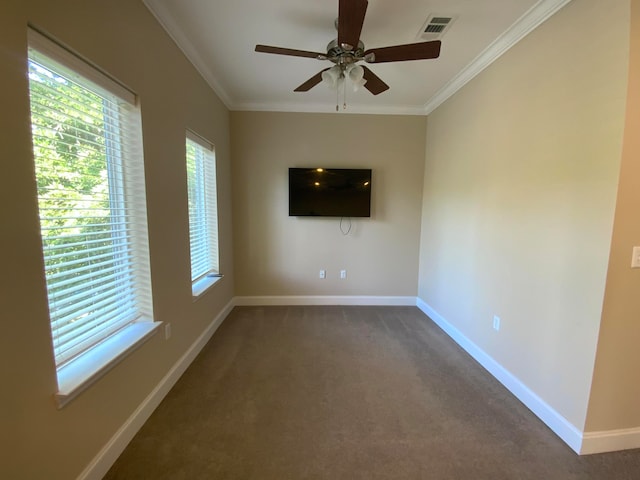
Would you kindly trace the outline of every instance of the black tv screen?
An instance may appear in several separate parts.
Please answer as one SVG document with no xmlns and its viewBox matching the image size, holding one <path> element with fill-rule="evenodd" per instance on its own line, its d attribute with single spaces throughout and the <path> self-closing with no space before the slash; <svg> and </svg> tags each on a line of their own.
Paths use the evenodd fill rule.
<svg viewBox="0 0 640 480">
<path fill-rule="evenodd" d="M 370 217 L 371 189 L 371 169 L 295 168 L 289 168 L 289 216 L 322 216 L 345 217 Z"/>
</svg>

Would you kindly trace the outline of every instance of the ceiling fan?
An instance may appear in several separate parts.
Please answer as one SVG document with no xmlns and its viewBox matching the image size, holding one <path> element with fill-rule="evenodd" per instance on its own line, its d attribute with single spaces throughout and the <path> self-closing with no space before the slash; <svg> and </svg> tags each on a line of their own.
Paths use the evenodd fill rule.
<svg viewBox="0 0 640 480">
<path fill-rule="evenodd" d="M 368 0 L 339 0 L 339 12 L 336 22 L 337 38 L 328 44 L 326 53 L 322 53 L 263 45 L 256 45 L 255 52 L 328 60 L 336 65 L 323 70 L 306 81 L 296 88 L 294 92 L 306 92 L 323 81 L 334 86 L 348 77 L 357 85 L 363 85 L 372 95 L 377 95 L 389 89 L 388 85 L 364 65 L 356 65 L 362 61 L 372 64 L 378 63 L 430 59 L 439 58 L 441 44 L 440 40 L 392 46 L 366 50 L 360 37 L 368 4 Z"/>
</svg>

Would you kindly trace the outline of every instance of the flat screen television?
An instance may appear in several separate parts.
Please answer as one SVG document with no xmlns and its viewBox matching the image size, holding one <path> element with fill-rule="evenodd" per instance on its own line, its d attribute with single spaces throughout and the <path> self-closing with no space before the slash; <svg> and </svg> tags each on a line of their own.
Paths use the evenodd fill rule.
<svg viewBox="0 0 640 480">
<path fill-rule="evenodd" d="M 371 183 L 372 169 L 303 168 L 289 168 L 289 216 L 320 216 L 343 217 L 370 217 L 371 191 Z"/>
</svg>

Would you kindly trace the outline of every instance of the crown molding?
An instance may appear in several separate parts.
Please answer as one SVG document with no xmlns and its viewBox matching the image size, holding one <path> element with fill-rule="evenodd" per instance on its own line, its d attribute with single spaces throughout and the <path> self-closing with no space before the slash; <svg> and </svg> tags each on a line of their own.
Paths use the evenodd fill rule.
<svg viewBox="0 0 640 480">
<path fill-rule="evenodd" d="M 193 45 L 174 22 L 171 15 L 161 1 L 157 0 L 143 0 L 143 3 L 178 47 L 192 64 L 228 109 L 232 109 L 233 103 L 230 97 L 212 72 L 207 66 L 207 62 L 204 61 Z"/>
<path fill-rule="evenodd" d="M 378 115 L 402 115 L 425 116 L 424 108 L 420 106 L 383 106 L 347 104 L 347 109 L 341 108 L 336 112 L 335 104 L 329 103 L 312 104 L 306 103 L 244 103 L 235 105 L 230 110 L 237 111 L 285 112 L 310 113 L 357 114 Z"/>
<path fill-rule="evenodd" d="M 443 87 L 424 105 L 423 113 L 428 115 L 449 98 L 527 35 L 572 0 L 541 0 L 532 7 L 507 30 L 501 35 Z"/>
</svg>

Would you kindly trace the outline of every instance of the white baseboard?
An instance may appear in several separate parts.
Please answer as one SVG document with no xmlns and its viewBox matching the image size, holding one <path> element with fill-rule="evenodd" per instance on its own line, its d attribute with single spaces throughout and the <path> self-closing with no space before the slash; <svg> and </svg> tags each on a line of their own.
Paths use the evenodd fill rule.
<svg viewBox="0 0 640 480">
<path fill-rule="evenodd" d="M 582 453 L 582 432 L 551 407 L 517 378 L 465 336 L 455 327 L 448 322 L 430 306 L 419 298 L 416 305 L 459 345 L 477 361 L 535 414 L 572 449 L 577 453 Z"/>
<path fill-rule="evenodd" d="M 591 454 L 609 452 L 623 450 L 640 448 L 640 427 L 636 428 L 615 430 L 610 431 L 590 432 L 585 432 L 583 436 L 583 443 L 579 454 Z"/>
<path fill-rule="evenodd" d="M 416 297 L 410 296 L 240 296 L 234 298 L 235 305 L 240 306 L 281 306 L 290 305 L 294 306 L 303 305 L 347 305 L 370 306 L 379 306 L 383 305 L 394 306 L 416 306 Z"/>
<path fill-rule="evenodd" d="M 102 478 L 124 450 L 131 440 L 150 416 L 209 340 L 231 311 L 235 305 L 232 299 L 214 319 L 206 329 L 174 365 L 158 384 L 108 442 L 79 476 L 77 480 L 98 480 Z"/>
</svg>

